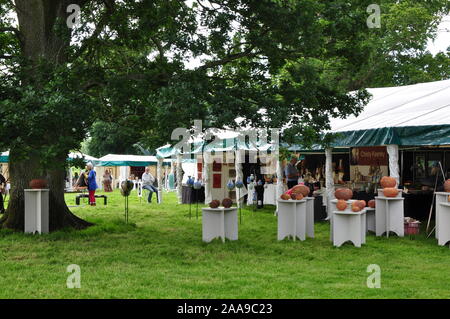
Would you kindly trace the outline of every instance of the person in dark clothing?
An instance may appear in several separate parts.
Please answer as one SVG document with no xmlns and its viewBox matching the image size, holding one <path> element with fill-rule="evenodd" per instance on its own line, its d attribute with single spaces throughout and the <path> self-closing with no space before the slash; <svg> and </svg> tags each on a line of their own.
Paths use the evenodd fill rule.
<svg viewBox="0 0 450 319">
<path fill-rule="evenodd" d="M 3 195 L 6 191 L 6 180 L 4 176 L 0 173 L 0 214 L 2 214 L 5 212 L 4 203 Z"/>
</svg>

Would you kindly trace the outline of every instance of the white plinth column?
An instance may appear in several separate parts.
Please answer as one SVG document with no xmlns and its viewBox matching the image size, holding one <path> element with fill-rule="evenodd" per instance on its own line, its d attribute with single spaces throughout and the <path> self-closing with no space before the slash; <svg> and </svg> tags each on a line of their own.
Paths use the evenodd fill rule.
<svg viewBox="0 0 450 319">
<path fill-rule="evenodd" d="M 38 232 L 40 234 L 49 232 L 49 189 L 24 189 L 25 205 L 25 225 L 24 229 L 25 233 L 34 233 Z"/>
<path fill-rule="evenodd" d="M 158 192 L 158 203 L 162 203 L 162 195 L 163 191 L 162 178 L 162 168 L 163 160 L 162 158 L 158 158 L 157 163 L 157 174 Z"/>
<path fill-rule="evenodd" d="M 397 185 L 401 184 L 400 183 L 400 177 L 399 158 L 399 149 L 398 145 L 387 145 L 387 151 L 389 159 L 389 175 L 397 180 Z"/>
<path fill-rule="evenodd" d="M 275 214 L 278 214 L 279 208 L 278 199 L 280 199 L 280 197 L 284 192 L 283 177 L 283 173 L 282 162 L 278 157 L 276 164 L 276 173 L 277 177 L 276 192 L 276 210 Z"/>
<path fill-rule="evenodd" d="M 183 177 L 182 170 L 182 156 L 181 154 L 177 154 L 177 166 L 176 170 L 177 184 L 177 191 L 178 203 L 181 204 L 182 202 L 182 181 Z"/>
<path fill-rule="evenodd" d="M 238 150 L 236 151 L 235 152 L 235 161 L 236 177 L 236 181 L 240 181 L 243 182 L 243 171 L 242 162 L 245 160 L 244 155 L 244 151 L 242 150 Z M 243 193 L 241 188 L 236 188 L 238 187 L 235 188 L 236 194 L 236 200 L 238 208 L 242 207 L 242 202 L 241 197 Z"/>
<path fill-rule="evenodd" d="M 325 151 L 326 160 L 325 165 L 325 169 L 326 191 L 326 203 L 328 220 L 332 216 L 332 212 L 330 208 L 330 201 L 334 199 L 334 191 L 335 193 L 334 186 L 333 174 L 332 161 L 332 149 L 328 147 Z"/>
<path fill-rule="evenodd" d="M 168 167 L 167 164 L 164 168 L 164 188 L 166 191 L 169 187 L 168 186 Z"/>
<path fill-rule="evenodd" d="M 211 171 L 211 154 L 207 152 L 204 152 L 203 157 L 203 176 L 205 192 L 205 204 L 209 204 L 212 200 L 212 185 L 211 178 L 212 180 Z"/>
</svg>

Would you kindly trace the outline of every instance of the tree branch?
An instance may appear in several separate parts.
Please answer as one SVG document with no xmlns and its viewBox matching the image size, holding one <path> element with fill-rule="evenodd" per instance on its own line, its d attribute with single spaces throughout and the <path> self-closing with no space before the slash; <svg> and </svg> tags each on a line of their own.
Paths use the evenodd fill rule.
<svg viewBox="0 0 450 319">
<path fill-rule="evenodd" d="M 1 55 L 0 53 L 0 59 L 13 59 L 14 57 L 15 56 L 9 55 Z"/>
<path fill-rule="evenodd" d="M 152 36 L 150 38 L 152 41 L 156 46 L 159 52 L 160 58 L 161 61 L 164 57 L 164 49 L 162 45 L 159 40 Z"/>
<path fill-rule="evenodd" d="M 20 31 L 16 28 L 12 27 L 0 27 L 0 32 L 13 32 L 20 41 L 21 39 L 21 35 Z"/>
<path fill-rule="evenodd" d="M 224 65 L 233 61 L 246 57 L 254 57 L 258 56 L 261 52 L 252 52 L 254 48 L 251 48 L 239 53 L 227 55 L 225 58 L 213 61 L 206 62 L 205 64 L 197 68 L 197 70 L 202 70 L 212 68 L 218 66 Z"/>
<path fill-rule="evenodd" d="M 105 6 L 105 11 L 99 20 L 99 23 L 97 24 L 93 33 L 89 38 L 84 40 L 83 43 L 77 52 L 75 53 L 74 58 L 75 59 L 82 55 L 89 45 L 89 41 L 90 42 L 94 39 L 98 38 L 98 37 L 103 30 L 107 23 L 108 19 L 108 17 L 114 13 L 115 9 L 115 0 L 103 0 L 103 2 Z"/>
</svg>

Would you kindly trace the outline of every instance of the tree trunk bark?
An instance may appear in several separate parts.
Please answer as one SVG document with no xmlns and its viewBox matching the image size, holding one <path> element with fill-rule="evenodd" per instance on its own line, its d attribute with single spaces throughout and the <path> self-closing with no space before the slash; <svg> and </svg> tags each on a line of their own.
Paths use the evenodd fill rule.
<svg viewBox="0 0 450 319">
<path fill-rule="evenodd" d="M 0 221 L 0 228 L 6 228 L 18 231 L 24 231 L 24 218 L 25 214 L 24 199 L 24 189 L 29 188 L 29 182 L 34 178 L 43 178 L 39 171 L 39 159 L 33 156 L 26 160 L 16 160 L 15 151 L 10 149 L 10 176 L 12 188 L 7 210 Z M 65 202 L 64 195 L 64 183 L 65 171 L 63 165 L 65 157 L 54 158 L 55 163 L 60 163 L 59 167 L 53 169 L 47 172 L 45 177 L 48 181 L 49 193 L 49 230 L 54 231 L 65 228 L 83 229 L 93 224 L 79 218 L 71 213 Z"/>
</svg>

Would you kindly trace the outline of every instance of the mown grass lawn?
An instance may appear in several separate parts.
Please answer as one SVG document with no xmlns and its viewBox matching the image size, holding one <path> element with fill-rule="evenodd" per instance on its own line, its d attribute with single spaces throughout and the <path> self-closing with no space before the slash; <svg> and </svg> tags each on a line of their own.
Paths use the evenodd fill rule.
<svg viewBox="0 0 450 319">
<path fill-rule="evenodd" d="M 315 223 L 316 238 L 303 241 L 276 241 L 277 221 L 271 206 L 257 212 L 243 209 L 243 224 L 239 225 L 239 241 L 222 244 L 219 240 L 206 244 L 201 241 L 201 217 L 195 219 L 195 205 L 192 205 L 192 219 L 188 219 L 189 205 L 177 205 L 175 193 L 165 194 L 162 205 L 141 203 L 134 192 L 130 198 L 130 224 L 125 224 L 123 216 L 123 199 L 117 191 L 109 196 L 108 207 L 100 203 L 95 207 L 86 206 L 72 209 L 77 215 L 96 224 L 84 231 L 61 231 L 46 235 L 34 236 L 0 230 L 0 298 L 450 298 L 450 247 L 439 247 L 434 238 L 427 239 L 422 235 L 415 238 L 377 238 L 373 235 L 368 236 L 366 245 L 359 249 L 349 244 L 336 248 L 329 242 L 329 223 Z M 65 283 L 69 274 L 65 271 L 70 263 L 81 266 L 81 289 L 68 289 Z M 381 289 L 371 289 L 366 286 L 368 264 L 378 264 L 381 268 Z M 67 195 L 68 205 L 75 205 L 74 194 Z"/>
</svg>

